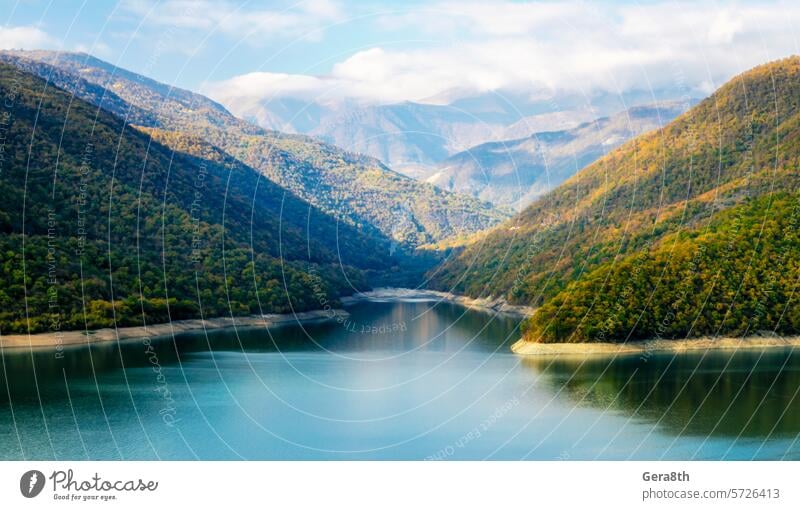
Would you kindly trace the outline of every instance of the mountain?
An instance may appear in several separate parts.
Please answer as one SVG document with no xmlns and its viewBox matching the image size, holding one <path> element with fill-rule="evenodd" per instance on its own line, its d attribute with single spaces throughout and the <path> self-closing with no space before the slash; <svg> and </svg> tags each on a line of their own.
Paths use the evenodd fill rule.
<svg viewBox="0 0 800 510">
<path fill-rule="evenodd" d="M 429 184 L 419 182 L 394 172 L 375 159 L 349 152 L 308 137 L 265 130 L 235 117 L 219 104 L 201 95 L 162 84 L 81 53 L 2 51 L 0 59 L 37 75 L 89 102 L 115 114 L 136 126 L 161 129 L 199 137 L 242 162 L 316 207 L 349 225 L 392 240 L 394 249 L 408 251 L 419 245 L 451 237 L 466 236 L 494 225 L 507 218 L 507 213 L 479 200 L 439 190 Z"/>
<path fill-rule="evenodd" d="M 800 266 L 800 192 L 781 191 L 751 199 L 740 205 L 714 215 L 709 224 L 666 236 L 651 248 L 619 258 L 615 263 L 601 265 L 576 281 L 541 307 L 526 327 L 526 338 L 540 342 L 597 341 L 683 338 L 689 336 L 705 336 L 796 335 L 800 330 L 800 308 L 796 296 Z"/>
<path fill-rule="evenodd" d="M 350 150 L 372 156 L 410 175 L 415 175 L 455 152 L 486 139 L 493 139 L 502 132 L 502 125 L 479 122 L 468 113 L 448 106 L 428 105 L 408 102 L 398 104 L 365 106 L 357 109 L 345 109 L 337 114 L 324 117 L 308 134 Z"/>
<path fill-rule="evenodd" d="M 263 108 L 258 102 L 248 101 L 241 101 L 233 104 L 233 111 L 246 113 L 240 117 L 253 124 L 269 130 L 292 134 L 309 133 L 320 123 L 321 119 L 330 114 L 330 107 L 317 102 L 288 97 L 281 97 L 271 100 L 269 109 Z"/>
<path fill-rule="evenodd" d="M 732 79 L 711 96 L 663 128 L 627 142 L 537 200 L 522 213 L 461 250 L 452 250 L 447 261 L 430 274 L 432 286 L 475 296 L 497 296 L 541 307 L 525 328 L 528 341 L 624 341 L 630 339 L 769 332 L 796 334 L 800 325 L 797 300 L 793 297 L 800 265 L 800 246 L 797 239 L 800 139 L 800 57 L 792 57 L 755 68 Z"/>
<path fill-rule="evenodd" d="M 0 192 L 5 199 L 0 206 L 0 250 L 3 254 L 0 293 L 0 329 L 3 333 L 94 329 L 102 327 L 145 325 L 177 319 L 295 311 L 314 309 L 366 285 L 364 271 L 389 269 L 395 262 L 389 254 L 390 240 L 341 223 L 211 145 L 184 140 L 194 154 L 177 151 L 158 142 L 158 137 L 133 129 L 120 118 L 90 104 L 17 67 L 0 63 L 0 96 L 3 100 Z"/>
<path fill-rule="evenodd" d="M 685 91 L 667 89 L 651 91 L 633 90 L 620 94 L 599 92 L 589 95 L 536 88 L 500 90 L 479 93 L 467 90 L 451 90 L 423 100 L 384 104 L 366 104 L 355 100 L 326 98 L 318 100 L 288 96 L 279 96 L 260 99 L 235 96 L 235 87 L 218 86 L 210 89 L 213 97 L 227 106 L 237 115 L 267 128 L 309 135 L 351 151 L 372 156 L 399 172 L 423 180 L 436 171 L 436 166 L 449 157 L 483 143 L 524 138 L 538 132 L 567 130 L 600 117 L 608 116 L 633 106 L 680 99 L 687 95 Z"/>
<path fill-rule="evenodd" d="M 645 132 L 659 128 L 685 111 L 686 107 L 683 103 L 668 102 L 662 104 L 634 107 L 610 117 L 604 117 L 568 130 L 540 132 L 521 139 L 485 143 L 453 155 L 438 165 L 435 173 L 425 181 L 447 190 L 468 194 L 499 205 L 523 207 L 562 182 L 579 170 L 628 140 Z"/>
</svg>

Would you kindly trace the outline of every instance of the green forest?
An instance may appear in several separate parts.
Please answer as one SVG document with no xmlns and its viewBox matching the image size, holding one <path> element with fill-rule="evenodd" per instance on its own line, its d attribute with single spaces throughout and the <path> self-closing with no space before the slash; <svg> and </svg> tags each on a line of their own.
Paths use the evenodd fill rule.
<svg viewBox="0 0 800 510">
<path fill-rule="evenodd" d="M 150 324 L 176 319 L 296 311 L 319 308 L 322 299 L 335 303 L 338 297 L 366 287 L 363 271 L 390 268 L 394 263 L 387 240 L 365 234 L 336 221 L 230 158 L 206 154 L 207 158 L 172 151 L 104 111 L 75 98 L 14 67 L 0 64 L 0 95 L 3 99 L 2 161 L 0 235 L 3 268 L 0 287 L 0 329 L 3 333 L 32 332 Z"/>
<path fill-rule="evenodd" d="M 721 213 L 705 228 L 667 236 L 654 247 L 647 246 L 623 259 L 601 265 L 546 302 L 525 326 L 525 338 L 541 342 L 598 342 L 684 338 L 688 336 L 794 334 L 800 331 L 800 310 L 796 296 L 800 279 L 800 194 L 782 193 L 774 196 L 763 196 Z"/>
</svg>

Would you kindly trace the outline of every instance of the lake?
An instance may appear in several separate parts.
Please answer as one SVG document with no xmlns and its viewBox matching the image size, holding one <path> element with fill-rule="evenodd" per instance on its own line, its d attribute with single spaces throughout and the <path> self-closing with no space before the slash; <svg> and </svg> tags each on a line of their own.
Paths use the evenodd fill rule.
<svg viewBox="0 0 800 510">
<path fill-rule="evenodd" d="M 800 354 L 791 349 L 758 350 L 579 359 L 519 357 L 508 348 L 519 337 L 518 320 L 433 301 L 361 302 L 347 309 L 351 315 L 346 321 L 184 335 L 171 339 L 69 349 L 58 359 L 53 352 L 4 352 L 0 369 L 0 458 L 50 460 L 113 459 L 675 459 L 800 459 Z"/>
</svg>

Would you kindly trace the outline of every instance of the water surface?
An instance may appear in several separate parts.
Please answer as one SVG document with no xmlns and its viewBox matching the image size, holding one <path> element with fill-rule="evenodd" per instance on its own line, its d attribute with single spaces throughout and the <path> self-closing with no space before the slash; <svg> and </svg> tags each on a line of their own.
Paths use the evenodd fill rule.
<svg viewBox="0 0 800 510">
<path fill-rule="evenodd" d="M 800 355 L 789 349 L 585 359 L 523 358 L 510 353 L 509 345 L 518 338 L 518 320 L 433 301 L 363 302 L 349 308 L 352 316 L 345 322 L 184 335 L 159 341 L 96 346 L 67 350 L 62 359 L 49 352 L 4 352 L 0 369 L 0 459 L 698 459 L 800 459 Z"/>
</svg>

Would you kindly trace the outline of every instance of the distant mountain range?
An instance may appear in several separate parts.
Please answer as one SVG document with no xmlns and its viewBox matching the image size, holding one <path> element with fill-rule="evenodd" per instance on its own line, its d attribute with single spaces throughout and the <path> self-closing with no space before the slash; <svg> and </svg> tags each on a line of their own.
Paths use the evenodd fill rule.
<svg viewBox="0 0 800 510">
<path fill-rule="evenodd" d="M 800 57 L 792 57 L 758 67 L 731 80 L 712 95 L 663 128 L 632 139 L 541 197 L 516 217 L 450 254 L 449 260 L 429 274 L 433 287 L 473 296 L 494 296 L 540 307 L 524 328 L 526 340 L 545 342 L 620 341 L 710 335 L 798 334 L 800 330 L 800 303 L 796 297 L 800 270 L 800 170 Z"/>
<path fill-rule="evenodd" d="M 393 250 L 408 250 L 420 245 L 456 236 L 467 236 L 496 224 L 508 217 L 508 213 L 471 197 L 447 192 L 396 173 L 376 159 L 349 152 L 308 137 L 265 130 L 233 116 L 221 105 L 201 95 L 162 84 L 81 53 L 1 51 L 0 59 L 39 76 L 89 102 L 117 115 L 132 125 L 165 130 L 199 137 L 323 211 L 350 225 L 391 241 Z"/>
<path fill-rule="evenodd" d="M 682 102 L 663 102 L 658 104 L 631 108 L 621 113 L 587 122 L 568 130 L 539 132 L 524 138 L 482 144 L 451 156 L 437 165 L 436 169 L 425 180 L 443 189 L 468 194 L 495 204 L 521 208 L 561 183 L 579 170 L 635 136 L 659 128 L 685 111 L 689 106 Z"/>
<path fill-rule="evenodd" d="M 634 106 L 681 99 L 687 92 L 678 90 L 630 91 L 622 94 L 596 93 L 589 96 L 573 93 L 556 93 L 546 90 L 504 90 L 482 93 L 453 91 L 418 102 L 409 101 L 392 104 L 364 104 L 353 100 L 309 99 L 281 96 L 262 100 L 235 96 L 224 87 L 213 88 L 214 98 L 224 104 L 237 115 L 265 128 L 310 135 L 351 151 L 375 157 L 400 173 L 423 179 L 433 173 L 438 165 L 451 156 L 475 146 L 488 142 L 525 138 L 535 133 L 567 130 L 596 119 L 612 115 Z"/>
</svg>

